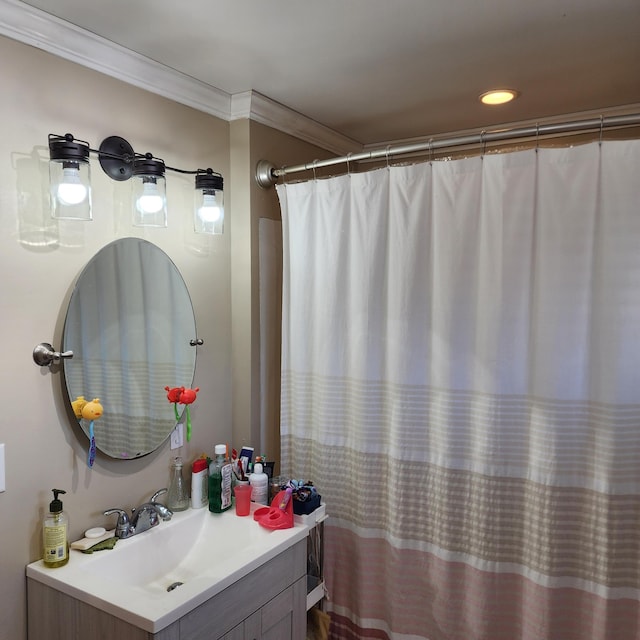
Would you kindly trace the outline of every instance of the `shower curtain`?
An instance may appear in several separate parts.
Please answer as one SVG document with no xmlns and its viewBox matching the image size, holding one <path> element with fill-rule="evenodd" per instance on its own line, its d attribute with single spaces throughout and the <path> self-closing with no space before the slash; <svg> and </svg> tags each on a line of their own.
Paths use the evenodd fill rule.
<svg viewBox="0 0 640 640">
<path fill-rule="evenodd" d="M 283 218 L 283 321 L 281 415 L 282 469 L 292 477 L 313 480 L 327 505 L 324 564 L 332 638 L 467 640 L 638 640 L 640 625 L 640 141 L 596 143 L 565 149 L 537 149 L 451 161 L 387 167 L 365 173 L 277 186 Z"/>
</svg>

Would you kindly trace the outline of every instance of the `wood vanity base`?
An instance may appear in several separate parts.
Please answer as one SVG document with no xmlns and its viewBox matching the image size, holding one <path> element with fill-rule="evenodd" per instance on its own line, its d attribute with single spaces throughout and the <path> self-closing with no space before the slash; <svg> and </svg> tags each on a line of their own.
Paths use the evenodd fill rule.
<svg viewBox="0 0 640 640">
<path fill-rule="evenodd" d="M 28 639 L 34 640 L 133 640 L 304 640 L 306 633 L 306 540 L 302 540 L 160 631 L 151 633 L 32 579 L 27 577 L 28 607 Z"/>
</svg>

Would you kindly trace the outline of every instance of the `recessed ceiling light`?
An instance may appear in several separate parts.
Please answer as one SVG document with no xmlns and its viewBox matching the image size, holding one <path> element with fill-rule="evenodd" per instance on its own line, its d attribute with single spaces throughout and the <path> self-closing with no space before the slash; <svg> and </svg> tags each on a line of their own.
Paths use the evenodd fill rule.
<svg viewBox="0 0 640 640">
<path fill-rule="evenodd" d="M 517 91 L 509 89 L 499 89 L 488 91 L 480 95 L 479 99 L 483 104 L 490 105 L 497 105 L 504 104 L 513 100 L 519 95 Z"/>
</svg>

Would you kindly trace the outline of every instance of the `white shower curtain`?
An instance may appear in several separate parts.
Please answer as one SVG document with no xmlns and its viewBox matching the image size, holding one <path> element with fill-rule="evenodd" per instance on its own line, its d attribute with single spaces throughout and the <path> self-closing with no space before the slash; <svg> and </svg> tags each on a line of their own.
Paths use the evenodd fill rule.
<svg viewBox="0 0 640 640">
<path fill-rule="evenodd" d="M 283 473 L 314 480 L 327 505 L 325 564 L 332 638 L 383 638 L 445 640 L 638 640 L 640 625 L 640 141 L 535 150 L 378 170 L 329 179 L 277 186 L 282 210 L 284 251 L 281 425 Z"/>
</svg>

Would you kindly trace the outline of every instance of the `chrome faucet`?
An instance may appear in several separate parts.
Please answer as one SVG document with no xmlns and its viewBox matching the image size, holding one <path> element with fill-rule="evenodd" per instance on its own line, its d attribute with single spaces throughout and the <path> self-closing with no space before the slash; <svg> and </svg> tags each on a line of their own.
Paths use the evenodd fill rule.
<svg viewBox="0 0 640 640">
<path fill-rule="evenodd" d="M 118 514 L 118 519 L 115 531 L 115 537 L 122 539 L 126 539 L 158 525 L 161 520 L 170 520 L 173 513 L 169 508 L 157 501 L 157 497 L 167 491 L 167 488 L 156 491 L 149 502 L 146 502 L 136 508 L 132 509 L 131 519 L 125 510 L 117 508 L 109 509 L 103 512 L 105 516 L 114 514 Z"/>
<path fill-rule="evenodd" d="M 158 525 L 160 521 L 157 509 L 152 503 L 145 503 L 136 509 L 132 509 L 132 518 L 131 523 L 134 530 L 134 535 L 145 531 L 153 527 Z"/>
<path fill-rule="evenodd" d="M 167 521 L 172 519 L 173 512 L 170 508 L 165 505 L 161 503 L 157 502 L 157 498 L 161 495 L 167 493 L 167 488 L 163 488 L 154 493 L 150 500 L 150 503 L 155 506 L 158 513 L 162 520 Z"/>
<path fill-rule="evenodd" d="M 106 516 L 118 513 L 118 518 L 115 533 L 115 537 L 121 539 L 125 539 L 135 535 L 135 529 L 131 523 L 125 510 L 115 508 L 104 511 L 104 515 Z"/>
</svg>

